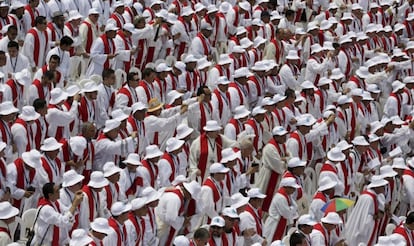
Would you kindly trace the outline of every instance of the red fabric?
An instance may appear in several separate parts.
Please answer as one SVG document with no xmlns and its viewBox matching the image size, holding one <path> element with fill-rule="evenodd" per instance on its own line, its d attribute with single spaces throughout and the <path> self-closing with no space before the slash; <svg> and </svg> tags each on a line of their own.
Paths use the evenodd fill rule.
<svg viewBox="0 0 414 246">
<path fill-rule="evenodd" d="M 249 204 L 248 204 L 245 210 L 247 212 L 251 214 L 255 220 L 256 224 L 256 233 L 260 236 L 262 236 L 262 219 L 260 207 L 257 211 L 257 215 L 254 208 Z"/>
<path fill-rule="evenodd" d="M 327 233 L 323 227 L 321 223 L 316 223 L 318 224 L 314 225 L 313 229 L 321 232 L 321 233 L 324 237 L 325 241 L 325 245 L 330 245 L 329 242 L 330 244 L 329 236 L 330 238 L 329 232 Z"/>
<path fill-rule="evenodd" d="M 18 107 L 18 96 L 17 87 L 19 86 L 23 94 L 24 88 L 24 87 L 16 82 L 15 80 L 11 79 L 10 79 L 5 83 L 10 87 L 12 94 L 12 101 L 14 106 L 17 107 Z"/>
<path fill-rule="evenodd" d="M 377 195 L 370 192 L 366 190 L 364 191 L 363 191 L 361 195 L 365 194 L 371 197 L 373 201 L 374 205 L 374 214 L 378 214 L 378 204 Z M 371 235 L 367 244 L 368 245 L 373 245 L 376 241 L 376 236 L 378 228 L 378 225 L 379 221 L 377 220 L 375 220 L 374 225 L 374 229 Z"/>
<path fill-rule="evenodd" d="M 40 99 L 44 99 L 46 100 L 44 92 L 43 87 L 40 80 L 36 79 L 35 79 L 32 84 L 37 88 L 38 96 Z M 52 89 L 50 83 L 48 86 L 49 92 Z"/>
<path fill-rule="evenodd" d="M 16 179 L 16 187 L 20 189 L 26 189 L 25 185 L 24 168 L 24 163 L 22 159 L 23 158 L 18 158 L 12 163 L 15 165 L 16 169 L 17 176 Z M 36 173 L 36 169 L 34 169 L 29 172 L 29 179 L 30 183 L 32 183 Z M 21 200 L 13 199 L 13 206 L 20 209 L 21 205 Z"/>
<path fill-rule="evenodd" d="M 125 48 L 125 50 L 129 50 L 132 48 L 128 45 L 133 43 L 132 42 L 131 37 L 127 38 L 124 33 L 123 31 L 119 30 L 117 34 L 120 36 L 124 44 Z M 124 62 L 124 69 L 126 73 L 128 73 L 131 67 L 131 59 L 128 61 Z"/>
<path fill-rule="evenodd" d="M 134 226 L 137 235 L 136 246 L 141 245 L 141 244 L 143 241 L 145 230 L 145 220 L 141 218 L 140 219 L 140 225 L 138 224 L 137 217 L 132 213 L 134 212 L 130 212 L 128 215 L 129 220 L 131 221 Z"/>
<path fill-rule="evenodd" d="M 279 221 L 273 236 L 273 240 L 271 241 L 282 240 L 286 232 L 287 226 L 287 219 L 282 216 L 281 215 Z M 286 200 L 286 202 L 287 200 L 289 207 L 291 203 L 290 198 L 286 191 L 282 186 L 278 191 L 278 193 L 282 195 Z"/>
<path fill-rule="evenodd" d="M 212 179 L 209 177 L 204 181 L 203 185 L 206 186 L 210 187 L 213 193 L 213 199 L 214 203 L 216 203 L 220 200 L 221 196 L 220 192 L 219 192 L 218 188 Z"/>
<path fill-rule="evenodd" d="M 200 40 L 203 48 L 203 53 L 206 57 L 207 56 L 210 54 L 210 50 L 209 45 L 207 42 L 208 42 L 208 39 L 201 34 L 203 33 L 198 33 L 197 36 Z"/>
<path fill-rule="evenodd" d="M 95 203 L 98 203 L 99 199 L 99 193 L 96 193 L 96 195 L 97 201 L 94 200 L 94 197 L 92 193 L 93 192 L 91 187 L 84 185 L 86 186 L 83 186 L 82 190 L 86 195 L 88 200 L 89 210 L 89 221 L 91 222 L 94 220 L 95 216 L 95 212 L 97 213 L 97 211 L 95 211 L 95 207 Z"/>
<path fill-rule="evenodd" d="M 0 232 L 4 232 L 8 234 L 9 238 L 12 239 L 11 237 L 10 230 L 9 232 L 8 228 L 0 227 Z"/>
<path fill-rule="evenodd" d="M 172 170 L 170 177 L 169 176 L 169 181 L 172 182 L 175 178 L 175 174 L 176 170 L 175 169 L 175 165 L 172 157 L 171 154 L 166 152 L 161 158 L 161 159 L 165 159 L 169 164 L 171 168 L 171 172 Z"/>
<path fill-rule="evenodd" d="M 301 139 L 298 132 L 296 131 L 292 133 L 291 132 L 290 137 L 295 139 L 298 143 L 298 157 L 301 159 L 307 158 L 305 159 L 308 161 L 312 160 L 313 154 L 313 150 L 312 143 L 306 143 L 306 138 L 304 143 L 301 142 Z M 301 156 L 303 155 L 304 145 L 304 144 L 306 145 L 306 149 L 307 156 L 305 157 Z"/>
<path fill-rule="evenodd" d="M 55 136 L 50 136 L 53 137 L 58 141 L 61 141 L 63 139 L 63 135 L 64 127 L 62 126 L 58 126 L 56 129 L 56 131 Z M 50 104 L 49 103 L 48 108 L 55 108 L 59 110 L 60 110 L 62 109 L 57 106 L 52 104 Z"/>
<path fill-rule="evenodd" d="M 271 175 L 269 179 L 269 182 L 266 189 L 265 194 L 267 195 L 263 202 L 262 206 L 262 210 L 266 212 L 268 212 L 277 184 L 280 174 L 272 170 L 271 171 Z M 269 144 L 273 145 L 276 149 L 276 150 L 282 158 L 286 155 L 286 145 L 282 143 L 282 148 L 274 139 L 273 137 L 269 142 Z"/>
<path fill-rule="evenodd" d="M 204 179 L 206 170 L 208 163 L 208 157 L 209 147 L 208 139 L 207 135 L 204 133 L 200 135 L 200 154 L 198 166 L 201 172 L 201 178 Z M 215 140 L 216 148 L 217 160 L 221 160 L 222 141 L 221 136 L 218 136 Z"/>
<path fill-rule="evenodd" d="M 127 96 L 128 97 L 128 101 L 127 106 L 130 107 L 131 107 L 132 103 L 132 97 L 131 92 L 125 87 L 123 87 L 119 89 L 118 94 L 123 94 Z"/>
<path fill-rule="evenodd" d="M 34 39 L 34 53 L 33 58 L 35 63 L 37 67 L 41 67 L 43 64 L 39 64 L 39 52 L 41 47 L 40 46 L 40 41 L 37 29 L 31 28 L 27 33 L 33 35 Z M 46 55 L 46 51 L 48 47 L 48 36 L 46 31 L 44 31 L 45 39 L 45 43 L 44 52 Z"/>
<path fill-rule="evenodd" d="M 282 42 L 278 42 L 276 39 L 273 39 L 269 41 L 275 46 L 275 60 L 277 64 L 281 64 L 281 59 L 284 52 L 283 53 L 284 46 L 283 48 L 283 44 Z"/>
<path fill-rule="evenodd" d="M 55 201 L 53 205 L 49 200 L 47 200 L 44 198 L 40 198 L 38 206 L 44 206 L 48 205 L 52 207 L 52 208 L 56 210 L 56 212 L 61 213 L 59 203 Z M 59 246 L 59 239 L 60 237 L 59 232 L 60 230 L 58 226 L 53 225 L 53 233 L 51 245 L 54 246 Z"/>
<path fill-rule="evenodd" d="M 155 187 L 155 182 L 158 176 L 158 166 L 156 165 L 151 164 L 146 160 L 142 160 L 141 162 L 144 168 L 145 167 L 148 171 L 148 172 L 150 175 L 150 181 L 151 187 Z M 154 169 L 156 171 L 153 171 L 153 167 Z"/>
<path fill-rule="evenodd" d="M 143 181 L 142 177 L 138 176 L 134 178 L 134 180 L 130 187 L 126 190 L 126 194 L 127 196 L 131 195 L 134 196 L 136 195 L 137 187 L 140 186 L 142 187 L 143 185 Z M 154 187 L 153 185 L 152 187 Z"/>
<path fill-rule="evenodd" d="M 148 85 L 145 81 L 141 80 L 140 82 L 139 80 L 138 86 L 143 88 L 145 92 L 147 99 L 147 104 L 151 98 L 151 95 L 149 90 Z M 152 86 L 151 84 L 150 86 Z"/>
<path fill-rule="evenodd" d="M 107 37 L 106 34 L 102 34 L 100 38 L 102 39 L 104 47 L 104 54 L 114 54 L 116 50 L 115 44 L 113 40 Z M 106 69 L 110 67 L 110 60 L 107 58 L 103 66 L 104 69 Z M 110 44 L 111 42 L 111 46 Z M 112 46 L 112 50 L 111 48 Z"/>
<path fill-rule="evenodd" d="M 125 23 L 125 21 L 122 15 L 117 14 L 115 13 L 111 13 L 113 14 L 109 17 L 114 20 L 115 20 L 116 24 L 116 25 L 118 28 L 122 28 L 124 23 Z"/>
<path fill-rule="evenodd" d="M 414 231 L 410 230 L 410 235 L 409 237 L 408 232 L 405 226 L 403 225 L 401 225 L 395 229 L 394 232 L 395 233 L 400 235 L 404 237 L 407 244 L 407 246 L 413 246 L 414 242 L 413 243 L 412 238 L 414 238 L 413 232 Z"/>
<path fill-rule="evenodd" d="M 234 127 L 236 131 L 236 136 L 242 131 L 245 129 L 240 129 L 240 127 L 238 122 L 239 121 L 233 118 L 231 119 L 230 120 L 228 124 L 232 124 Z"/>
<path fill-rule="evenodd" d="M 238 93 L 240 100 L 240 105 L 243 105 L 244 103 L 244 95 L 240 88 L 238 86 L 235 82 L 231 82 L 229 85 L 229 89 L 231 87 L 236 89 Z"/>
<path fill-rule="evenodd" d="M 15 124 L 19 124 L 25 128 L 26 132 L 26 136 L 27 142 L 25 150 L 27 152 L 31 150 L 33 146 L 31 146 L 32 139 L 32 135 L 29 134 L 29 130 L 30 126 L 28 125 L 26 121 L 22 120 L 21 118 L 17 118 L 15 122 Z"/>
<path fill-rule="evenodd" d="M 123 243 L 126 242 L 127 234 L 126 229 L 124 224 L 122 227 L 124 238 L 122 238 L 120 229 L 118 225 L 118 224 L 115 219 L 111 217 L 111 218 L 108 219 L 108 223 L 109 227 L 110 227 L 116 232 L 117 238 L 117 246 L 121 246 L 125 244 Z M 122 240 L 123 239 L 125 240 Z"/>
<path fill-rule="evenodd" d="M 31 8 L 29 4 L 28 3 L 25 7 L 25 10 L 29 13 L 31 21 L 31 26 L 34 27 L 35 25 L 35 20 L 36 18 L 39 14 L 38 10 L 36 8 L 34 9 Z"/>
<path fill-rule="evenodd" d="M 41 157 L 42 165 L 42 166 L 46 172 L 48 176 L 49 182 L 54 182 L 53 177 L 53 172 L 52 168 L 45 157 Z M 59 159 L 57 158 L 55 158 L 56 167 L 58 172 L 59 175 L 61 171 L 61 163 Z"/>
<path fill-rule="evenodd" d="M 203 133 L 204 131 L 203 129 L 207 122 L 207 119 L 205 107 L 206 107 L 204 103 L 199 103 L 200 115 L 200 132 Z M 212 115 L 211 113 L 212 111 L 213 110 L 211 102 L 208 102 L 208 106 L 210 114 L 211 117 Z"/>
<path fill-rule="evenodd" d="M 80 119 L 82 122 L 86 122 L 93 121 L 93 119 L 89 119 L 89 109 L 88 111 L 89 103 L 88 105 L 87 100 L 84 95 L 79 102 L 78 110 L 80 118 Z M 95 112 L 95 104 L 92 100 L 93 108 L 91 111 Z M 94 113 L 95 117 L 97 116 Z"/>
<path fill-rule="evenodd" d="M 179 189 L 171 189 L 173 190 L 168 190 L 164 192 L 168 192 L 176 194 L 179 198 L 181 202 L 180 208 L 178 214 L 179 216 L 183 216 L 184 214 L 184 197 L 182 193 Z M 171 225 L 170 228 L 166 243 L 165 245 L 171 245 L 173 241 L 175 234 L 176 231 Z"/>
<path fill-rule="evenodd" d="M 324 192 L 319 191 L 314 195 L 313 200 L 314 200 L 318 199 L 323 201 L 325 203 L 329 202 L 328 201 L 327 197 L 322 193 Z"/>
<path fill-rule="evenodd" d="M 90 50 L 92 46 L 94 39 L 93 35 L 92 24 L 88 23 L 90 22 L 84 21 L 83 24 L 85 24 L 87 27 L 87 38 L 86 42 L 85 49 L 87 53 L 90 53 Z"/>
<path fill-rule="evenodd" d="M 263 132 L 263 126 L 259 123 L 254 120 L 254 118 L 251 118 L 247 120 L 245 124 L 251 126 L 253 128 L 255 135 L 254 139 L 253 140 L 253 144 L 256 151 L 258 153 L 260 152 L 258 148 L 259 144 L 259 136 L 262 136 Z M 260 129 L 257 126 L 258 123 L 260 128 Z M 259 135 L 259 130 L 260 130 L 260 134 Z"/>
<path fill-rule="evenodd" d="M 303 194 L 302 188 L 301 184 L 297 181 L 297 184 L 301 186 L 301 187 L 297 189 L 297 194 L 296 199 L 298 200 L 302 198 Z M 295 180 L 299 179 L 289 171 L 287 171 L 283 174 L 282 178 L 285 178 L 290 177 L 295 178 Z"/>
<path fill-rule="evenodd" d="M 115 194 L 112 194 L 111 187 L 110 189 L 110 184 L 109 184 L 103 188 L 105 189 L 107 196 L 106 195 L 107 201 L 106 199 L 107 203 L 107 208 L 110 212 L 111 207 L 113 203 L 113 201 L 112 200 Z M 118 183 L 113 184 L 115 185 L 116 192 L 119 194 L 119 187 Z"/>
<path fill-rule="evenodd" d="M 254 83 L 257 89 L 257 95 L 260 96 L 262 95 L 262 87 L 263 85 L 259 83 L 263 82 L 258 80 L 260 79 L 255 75 L 252 76 L 250 76 L 249 79 L 251 81 Z"/>
</svg>

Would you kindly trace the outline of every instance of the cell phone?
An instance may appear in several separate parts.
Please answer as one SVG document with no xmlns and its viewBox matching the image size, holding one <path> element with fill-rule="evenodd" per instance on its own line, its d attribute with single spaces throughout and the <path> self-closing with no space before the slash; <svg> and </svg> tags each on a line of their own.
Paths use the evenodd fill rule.
<svg viewBox="0 0 414 246">
<path fill-rule="evenodd" d="M 255 162 L 251 164 L 252 167 L 256 167 L 260 165 L 259 164 Z"/>
</svg>

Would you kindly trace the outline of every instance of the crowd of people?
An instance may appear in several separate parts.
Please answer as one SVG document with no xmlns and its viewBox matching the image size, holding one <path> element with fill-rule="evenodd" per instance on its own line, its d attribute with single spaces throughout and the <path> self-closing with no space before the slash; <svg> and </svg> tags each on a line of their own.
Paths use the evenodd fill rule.
<svg viewBox="0 0 414 246">
<path fill-rule="evenodd" d="M 0 8 L 0 245 L 26 245 L 195 246 L 292 245 L 333 246 L 414 245 L 414 54 L 414 0 L 193 0 L 1 0 Z"/>
</svg>

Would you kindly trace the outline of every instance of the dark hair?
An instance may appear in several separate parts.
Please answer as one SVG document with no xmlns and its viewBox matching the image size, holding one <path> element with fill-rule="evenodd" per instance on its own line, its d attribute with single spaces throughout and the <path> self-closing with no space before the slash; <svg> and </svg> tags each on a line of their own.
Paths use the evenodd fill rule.
<svg viewBox="0 0 414 246">
<path fill-rule="evenodd" d="M 287 10 L 285 14 L 286 16 L 287 17 L 295 14 L 295 11 L 288 9 L 290 10 Z"/>
<path fill-rule="evenodd" d="M 43 75 L 42 77 L 44 77 L 50 80 L 53 80 L 55 77 L 55 73 L 53 71 L 47 70 Z"/>
<path fill-rule="evenodd" d="M 54 193 L 54 189 L 55 183 L 51 182 L 50 183 L 46 183 L 43 187 L 42 189 L 43 195 L 45 199 L 49 199 L 49 195 Z"/>
<path fill-rule="evenodd" d="M 47 104 L 46 100 L 40 98 L 36 98 L 38 99 L 35 99 L 33 103 L 33 108 L 34 106 L 35 111 L 37 111 L 44 108 Z"/>
<path fill-rule="evenodd" d="M 411 224 L 414 223 L 414 211 L 410 211 L 412 212 L 409 212 L 407 216 L 406 221 L 407 224 Z"/>
<path fill-rule="evenodd" d="M 197 90 L 197 96 L 199 96 L 203 94 L 205 94 L 204 89 L 208 89 L 208 87 L 204 85 L 200 86 Z"/>
<path fill-rule="evenodd" d="M 144 78 L 148 77 L 151 73 L 155 73 L 155 70 L 151 68 L 145 68 L 142 72 L 142 77 Z"/>
<path fill-rule="evenodd" d="M 194 233 L 194 234 L 193 238 L 195 239 L 199 239 L 203 240 L 204 239 L 208 239 L 210 236 L 209 231 L 205 228 L 198 228 Z"/>
<path fill-rule="evenodd" d="M 19 49 L 19 44 L 15 41 L 9 41 L 8 46 L 7 44 L 7 48 L 17 48 L 18 51 Z"/>
<path fill-rule="evenodd" d="M 6 52 L 2 50 L 0 50 L 0 55 L 6 55 Z"/>
<path fill-rule="evenodd" d="M 17 29 L 18 31 L 17 26 L 13 25 L 10 25 L 7 30 L 8 33 L 10 30 L 16 30 L 17 32 Z"/>
<path fill-rule="evenodd" d="M 102 73 L 102 78 L 105 79 L 109 77 L 115 73 L 115 71 L 113 69 L 109 68 L 105 69 L 104 69 Z"/>
<path fill-rule="evenodd" d="M 292 97 L 296 96 L 295 95 L 295 91 L 289 88 L 287 88 L 285 92 L 285 96 L 289 98 Z"/>
<path fill-rule="evenodd" d="M 35 26 L 40 25 L 38 24 L 42 24 L 46 22 L 46 17 L 42 16 L 38 16 L 37 18 L 36 16 L 35 22 Z"/>
<path fill-rule="evenodd" d="M 305 236 L 303 234 L 296 232 L 294 233 L 290 236 L 289 243 L 291 246 L 301 245 L 303 240 L 304 238 L 305 240 Z"/>
<path fill-rule="evenodd" d="M 50 56 L 52 57 L 49 58 L 49 62 L 52 60 L 57 60 L 58 62 L 59 63 L 60 63 L 60 59 L 61 60 L 59 56 L 60 55 L 54 54 Z"/>
<path fill-rule="evenodd" d="M 72 38 L 68 36 L 63 36 L 60 41 L 60 45 L 64 45 L 71 46 L 73 43 L 74 42 Z"/>
<path fill-rule="evenodd" d="M 138 73 L 134 72 L 129 72 L 127 75 L 127 81 L 128 85 L 130 80 L 131 82 L 134 78 L 134 77 L 138 75 Z"/>
</svg>

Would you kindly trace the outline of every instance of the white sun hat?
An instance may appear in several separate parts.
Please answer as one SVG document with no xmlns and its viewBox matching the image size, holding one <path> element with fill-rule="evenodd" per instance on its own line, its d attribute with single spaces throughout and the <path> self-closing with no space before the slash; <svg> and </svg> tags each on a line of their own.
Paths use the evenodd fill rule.
<svg viewBox="0 0 414 246">
<path fill-rule="evenodd" d="M 166 143 L 166 150 L 167 152 L 171 152 L 176 150 L 180 148 L 184 145 L 185 141 L 179 139 L 174 137 L 170 138 L 169 138 Z"/>
<path fill-rule="evenodd" d="M 82 92 L 93 92 L 98 91 L 98 87 L 96 83 L 94 81 L 90 80 L 91 81 L 86 82 L 83 87 Z M 108 23 L 107 27 L 109 25 Z"/>
<path fill-rule="evenodd" d="M 0 104 L 0 115 L 9 115 L 13 113 L 17 113 L 19 110 L 18 108 L 14 107 L 13 103 L 10 101 L 5 101 Z"/>
<path fill-rule="evenodd" d="M 176 236 L 173 241 L 173 245 L 176 246 L 188 246 L 190 245 L 190 241 L 189 240 L 186 236 L 182 235 L 178 235 L 180 236 Z M 225 1 L 224 3 L 226 3 Z"/>
<path fill-rule="evenodd" d="M 137 210 L 143 208 L 146 204 L 147 201 L 146 200 L 144 197 L 138 197 L 140 198 L 136 198 L 131 201 L 131 210 Z"/>
<path fill-rule="evenodd" d="M 369 146 L 369 144 L 365 138 L 364 136 L 359 136 L 355 137 L 352 141 L 351 140 L 352 144 L 359 146 Z"/>
<path fill-rule="evenodd" d="M 272 130 L 272 135 L 275 136 L 283 136 L 287 134 L 288 132 L 284 127 L 280 126 L 275 126 Z"/>
<path fill-rule="evenodd" d="M 324 216 L 321 220 L 321 222 L 325 223 L 330 224 L 336 225 L 341 224 L 343 223 L 341 217 L 335 212 L 330 212 Z"/>
<path fill-rule="evenodd" d="M 190 181 L 192 182 L 184 182 L 183 185 L 186 190 L 190 193 L 193 199 L 197 200 L 199 196 L 201 191 L 201 187 L 199 183 L 195 181 Z"/>
<path fill-rule="evenodd" d="M 69 246 L 75 246 L 86 245 L 90 245 L 91 242 L 93 242 L 93 240 L 87 233 L 84 229 L 77 229 L 73 230 L 69 244 Z"/>
<path fill-rule="evenodd" d="M 117 173 L 119 173 L 123 170 L 122 169 L 116 166 L 114 162 L 106 162 L 103 167 L 103 171 L 104 175 L 105 178 L 109 177 Z"/>
<path fill-rule="evenodd" d="M 51 98 L 49 103 L 53 105 L 55 105 L 67 99 L 68 96 L 65 91 L 64 91 L 60 88 L 55 88 L 51 90 L 50 95 L 51 93 Z"/>
<path fill-rule="evenodd" d="M 332 148 L 328 151 L 327 156 L 328 159 L 334 162 L 339 162 L 344 161 L 346 157 L 345 154 L 342 153 L 341 149 L 340 149 L 336 147 Z"/>
<path fill-rule="evenodd" d="M 207 132 L 212 131 L 218 131 L 222 130 L 222 128 L 218 123 L 217 121 L 213 120 L 209 120 L 203 128 L 203 130 Z"/>
<path fill-rule="evenodd" d="M 305 214 L 301 215 L 297 221 L 297 225 L 306 225 L 313 226 L 318 223 L 317 222 L 314 217 L 309 214 Z"/>
<path fill-rule="evenodd" d="M 235 119 L 239 119 L 244 118 L 249 116 L 251 112 L 243 105 L 240 105 L 235 108 L 234 117 Z"/>
<path fill-rule="evenodd" d="M 139 111 L 143 110 L 147 110 L 148 108 L 149 107 L 145 104 L 141 102 L 137 102 L 133 104 L 132 103 L 131 109 L 132 107 L 132 113 L 133 115 L 136 111 L 141 110 Z"/>
<path fill-rule="evenodd" d="M 231 203 L 233 204 L 230 206 L 236 209 L 237 209 L 248 204 L 249 200 L 249 197 L 246 197 L 241 194 L 242 193 L 237 192 L 231 196 Z"/>
<path fill-rule="evenodd" d="M 375 175 L 371 177 L 371 181 L 369 185 L 367 187 L 368 189 L 384 186 L 388 184 L 388 181 L 384 180 L 382 175 Z"/>
<path fill-rule="evenodd" d="M 380 175 L 385 178 L 390 177 L 395 177 L 398 173 L 394 171 L 392 166 L 388 165 L 385 165 L 380 168 Z"/>
<path fill-rule="evenodd" d="M 405 162 L 404 158 L 400 157 L 397 157 L 393 159 L 393 161 L 392 168 L 403 169 L 404 169 L 404 170 L 408 168 Z"/>
<path fill-rule="evenodd" d="M 102 188 L 109 184 L 108 180 L 105 178 L 103 172 L 99 171 L 95 171 L 91 173 L 90 180 L 87 185 L 93 188 Z"/>
<path fill-rule="evenodd" d="M 395 93 L 400 90 L 405 88 L 405 84 L 399 81 L 400 80 L 395 80 L 397 81 L 392 82 L 392 92 Z"/>
<path fill-rule="evenodd" d="M 235 152 L 232 148 L 226 148 L 222 150 L 221 153 L 222 158 L 221 158 L 220 162 L 224 164 L 230 161 L 237 160 L 235 159 L 239 158 L 239 151 Z"/>
<path fill-rule="evenodd" d="M 131 209 L 131 204 L 118 201 L 113 204 L 112 203 L 111 210 L 111 214 L 114 216 L 118 216 L 124 213 L 126 213 L 130 211 Z"/>
<path fill-rule="evenodd" d="M 150 159 L 158 157 L 160 157 L 164 154 L 163 153 L 159 148 L 157 145 L 150 145 L 145 148 L 145 152 L 146 154 L 144 159 Z"/>
<path fill-rule="evenodd" d="M 252 116 L 255 116 L 259 114 L 264 114 L 268 111 L 261 106 L 256 106 L 254 109 L 253 107 Z"/>
<path fill-rule="evenodd" d="M 226 173 L 230 171 L 230 169 L 226 167 L 221 163 L 214 163 L 210 166 L 209 171 L 211 174 L 220 173 Z"/>
<path fill-rule="evenodd" d="M 74 170 L 73 169 L 68 171 L 63 174 L 63 178 L 62 187 L 69 187 L 74 185 L 84 180 L 84 176 L 79 174 Z"/>
<path fill-rule="evenodd" d="M 43 144 L 40 148 L 41 151 L 52 151 L 57 150 L 61 148 L 63 144 L 58 142 L 54 137 L 50 137 L 46 139 L 45 139 Z"/>
<path fill-rule="evenodd" d="M 0 219 L 3 220 L 11 218 L 17 215 L 18 215 L 19 211 L 20 210 L 10 204 L 10 202 L 6 201 L 3 202 L 0 202 Z"/>
<path fill-rule="evenodd" d="M 297 50 L 289 50 L 288 52 L 288 56 L 287 54 L 286 59 L 291 60 L 300 60 L 300 56 L 299 58 Z"/>
<path fill-rule="evenodd" d="M 33 106 L 23 106 L 21 114 L 18 117 L 23 120 L 26 121 L 33 121 L 39 118 L 40 116 L 40 114 L 36 112 Z"/>
<path fill-rule="evenodd" d="M 71 150 L 75 155 L 79 156 L 83 156 L 84 152 L 87 147 L 87 141 L 85 137 L 81 136 L 74 136 L 69 139 L 69 145 Z"/>
<path fill-rule="evenodd" d="M 23 162 L 29 166 L 35 169 L 40 168 L 41 166 L 41 156 L 40 152 L 34 149 L 31 150 L 23 153 L 22 156 Z"/>
<path fill-rule="evenodd" d="M 73 84 L 75 85 L 71 85 L 66 88 L 65 91 L 68 97 L 72 97 L 74 96 L 81 91 L 79 87 L 80 86 Z"/>
<path fill-rule="evenodd" d="M 128 119 L 129 115 L 125 113 L 124 112 L 122 109 L 116 109 L 117 110 L 113 110 L 111 113 L 112 118 L 118 120 L 119 122 L 123 122 L 121 121 Z"/>
<path fill-rule="evenodd" d="M 106 120 L 105 122 L 105 126 L 103 130 L 103 133 L 106 133 L 119 127 L 121 123 L 119 120 L 115 119 L 109 119 L 111 120 Z"/>
<path fill-rule="evenodd" d="M 249 198 L 258 198 L 263 199 L 268 195 L 263 194 L 260 190 L 259 188 L 252 188 L 248 190 L 247 194 Z"/>
<path fill-rule="evenodd" d="M 91 229 L 96 232 L 102 233 L 108 235 L 112 232 L 108 224 L 108 220 L 107 219 L 102 217 L 97 217 L 99 218 L 95 218 L 90 224 Z"/>
<path fill-rule="evenodd" d="M 187 125 L 182 123 L 183 124 L 178 125 L 176 129 L 176 138 L 180 139 L 184 139 L 185 138 L 191 134 L 192 134 L 194 130 Z"/>
<path fill-rule="evenodd" d="M 296 157 L 292 157 L 291 160 L 290 158 L 287 164 L 289 168 L 301 167 L 305 167 L 306 165 L 306 161 L 302 161 L 300 158 Z"/>
<path fill-rule="evenodd" d="M 337 185 L 337 182 L 329 177 L 328 176 L 324 176 L 323 178 L 319 180 L 318 189 L 316 190 L 320 191 L 324 191 L 333 188 Z"/>
<path fill-rule="evenodd" d="M 299 126 L 311 126 L 316 123 L 316 119 L 310 114 L 302 114 L 302 115 L 298 117 L 296 125 Z"/>
<path fill-rule="evenodd" d="M 281 183 L 280 181 L 279 187 L 291 187 L 297 189 L 301 187 L 302 186 L 298 185 L 296 179 L 292 177 L 284 177 L 286 178 L 282 178 Z"/>
<path fill-rule="evenodd" d="M 140 156 L 136 153 L 130 153 L 127 158 L 128 159 L 126 159 L 122 162 L 126 164 L 131 164 L 137 166 L 142 165 L 141 161 L 140 160 Z"/>
</svg>

